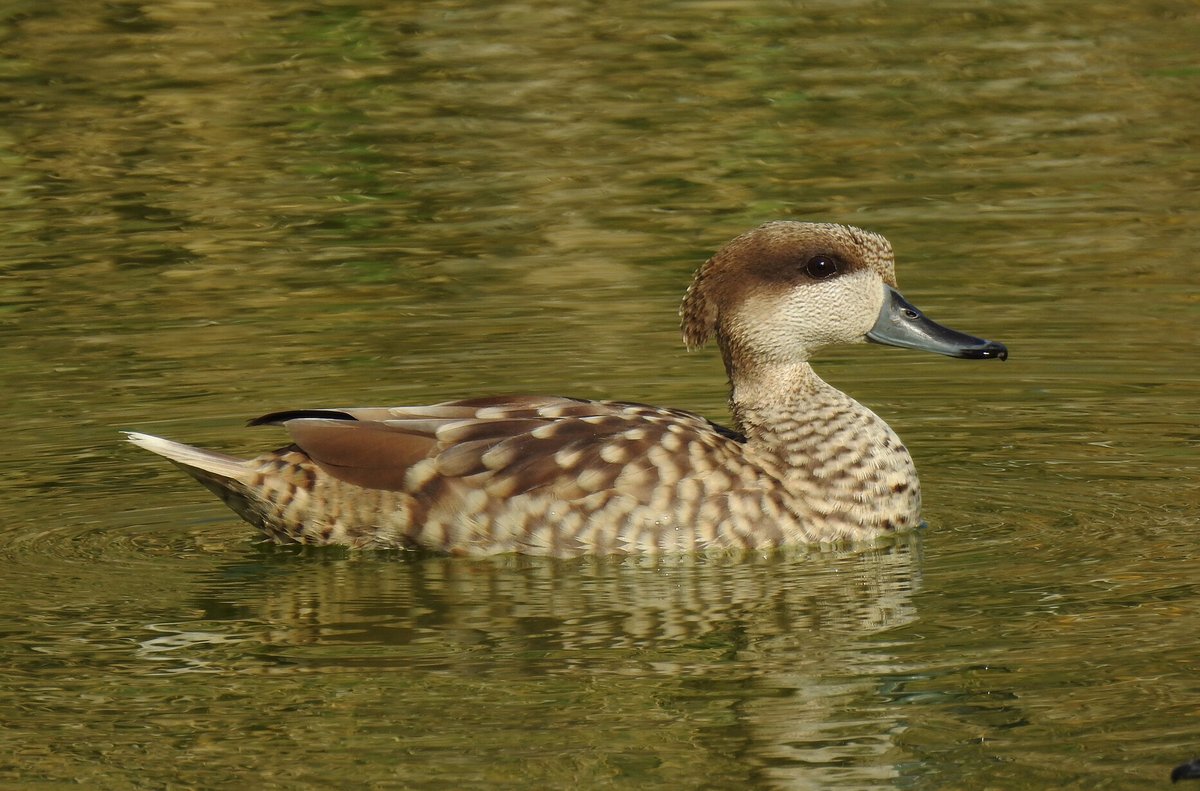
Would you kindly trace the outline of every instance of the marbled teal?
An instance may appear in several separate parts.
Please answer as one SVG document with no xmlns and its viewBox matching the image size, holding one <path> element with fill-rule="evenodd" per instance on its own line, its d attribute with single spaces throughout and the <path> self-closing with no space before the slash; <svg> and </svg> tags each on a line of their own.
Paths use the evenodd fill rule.
<svg viewBox="0 0 1200 791">
<path fill-rule="evenodd" d="M 731 385 L 732 430 L 685 411 L 634 403 L 537 396 L 495 396 L 417 406 L 280 411 L 255 419 L 250 425 L 282 425 L 295 444 L 246 460 L 139 433 L 128 433 L 130 442 L 168 458 L 218 495 L 232 509 L 277 542 L 376 548 L 420 549 L 455 554 L 521 553 L 555 555 L 693 552 L 713 548 L 766 548 L 871 539 L 920 523 L 920 486 L 910 454 L 892 429 L 872 411 L 818 377 L 808 361 L 821 347 L 870 341 L 965 358 L 1007 358 L 1005 346 L 952 331 L 926 318 L 896 291 L 891 245 L 879 234 L 841 225 L 779 221 L 765 224 L 730 241 L 698 270 L 680 308 L 684 341 L 690 349 L 717 339 Z"/>
</svg>

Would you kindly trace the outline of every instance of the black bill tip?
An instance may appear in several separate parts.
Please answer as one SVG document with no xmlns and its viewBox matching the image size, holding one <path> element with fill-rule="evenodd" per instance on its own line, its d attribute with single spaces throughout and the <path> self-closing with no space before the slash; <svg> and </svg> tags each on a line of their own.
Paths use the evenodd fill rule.
<svg viewBox="0 0 1200 791">
<path fill-rule="evenodd" d="M 1006 346 L 1000 342 L 990 341 L 985 341 L 982 345 L 977 347 L 963 348 L 958 356 L 968 359 L 993 359 L 1006 360 L 1008 357 L 1008 351 Z"/>
</svg>

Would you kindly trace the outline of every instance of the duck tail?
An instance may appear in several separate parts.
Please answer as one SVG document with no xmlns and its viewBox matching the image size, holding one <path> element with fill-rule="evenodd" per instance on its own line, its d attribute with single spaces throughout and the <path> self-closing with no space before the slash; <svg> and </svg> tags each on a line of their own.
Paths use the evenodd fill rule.
<svg viewBox="0 0 1200 791">
<path fill-rule="evenodd" d="M 273 488 L 278 495 L 278 489 L 288 482 L 264 483 L 262 466 L 263 458 L 247 460 L 137 432 L 124 432 L 129 442 L 166 458 L 212 492 L 241 517 L 277 540 L 296 540 L 294 535 L 283 528 L 279 503 L 267 496 Z M 294 485 L 288 491 L 295 491 Z"/>
<path fill-rule="evenodd" d="M 216 485 L 226 489 L 230 481 L 243 481 L 249 472 L 249 466 L 247 461 L 229 455 L 194 447 L 155 436 L 136 432 L 123 432 L 130 443 L 167 458 L 206 486 Z"/>
</svg>

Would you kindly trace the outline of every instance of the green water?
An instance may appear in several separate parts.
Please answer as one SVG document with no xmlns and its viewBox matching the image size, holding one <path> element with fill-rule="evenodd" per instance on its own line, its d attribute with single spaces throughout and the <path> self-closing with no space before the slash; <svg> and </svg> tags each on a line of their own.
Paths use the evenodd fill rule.
<svg viewBox="0 0 1200 791">
<path fill-rule="evenodd" d="M 1199 753 L 1200 463 L 1198 131 L 1200 9 L 1192 2 L 686 3 L 349 2 L 8 3 L 0 7 L 0 380 L 7 424 L 0 489 L 0 781 L 5 788 L 390 788 L 1139 789 L 1165 785 L 1171 766 Z M 725 420 L 723 372 L 715 352 L 683 353 L 674 310 L 693 269 L 732 235 L 776 217 L 851 222 L 890 237 L 904 294 L 940 322 L 1009 344 L 1008 363 L 970 363 L 875 346 L 831 351 L 819 371 L 884 416 L 912 450 L 922 477 L 929 529 L 868 553 L 644 561 L 460 560 L 267 548 L 214 498 L 166 464 L 119 441 L 118 429 L 136 429 L 240 453 L 282 444 L 274 429 L 242 429 L 245 419 L 280 408 L 421 403 L 500 391 L 660 402 Z"/>
</svg>

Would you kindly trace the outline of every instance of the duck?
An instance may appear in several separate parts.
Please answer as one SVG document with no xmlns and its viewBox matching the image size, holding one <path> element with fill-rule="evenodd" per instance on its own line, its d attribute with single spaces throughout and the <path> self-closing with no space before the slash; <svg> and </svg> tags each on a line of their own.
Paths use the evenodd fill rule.
<svg viewBox="0 0 1200 791">
<path fill-rule="evenodd" d="M 892 245 L 880 234 L 841 224 L 778 220 L 741 234 L 720 248 L 696 271 L 679 310 L 683 340 L 689 351 L 716 340 L 729 379 L 732 428 L 689 411 L 630 402 L 530 395 L 485 396 L 418 406 L 294 409 L 255 417 L 248 426 L 282 426 L 293 442 L 249 460 L 138 432 L 126 432 L 128 441 L 175 463 L 274 543 L 422 551 L 452 555 L 654 555 L 872 542 L 921 524 L 920 485 L 910 453 L 890 426 L 874 412 L 816 375 L 812 355 L 829 346 L 870 342 L 967 359 L 1007 359 L 1006 345 L 958 332 L 929 319 L 897 290 Z"/>
</svg>

